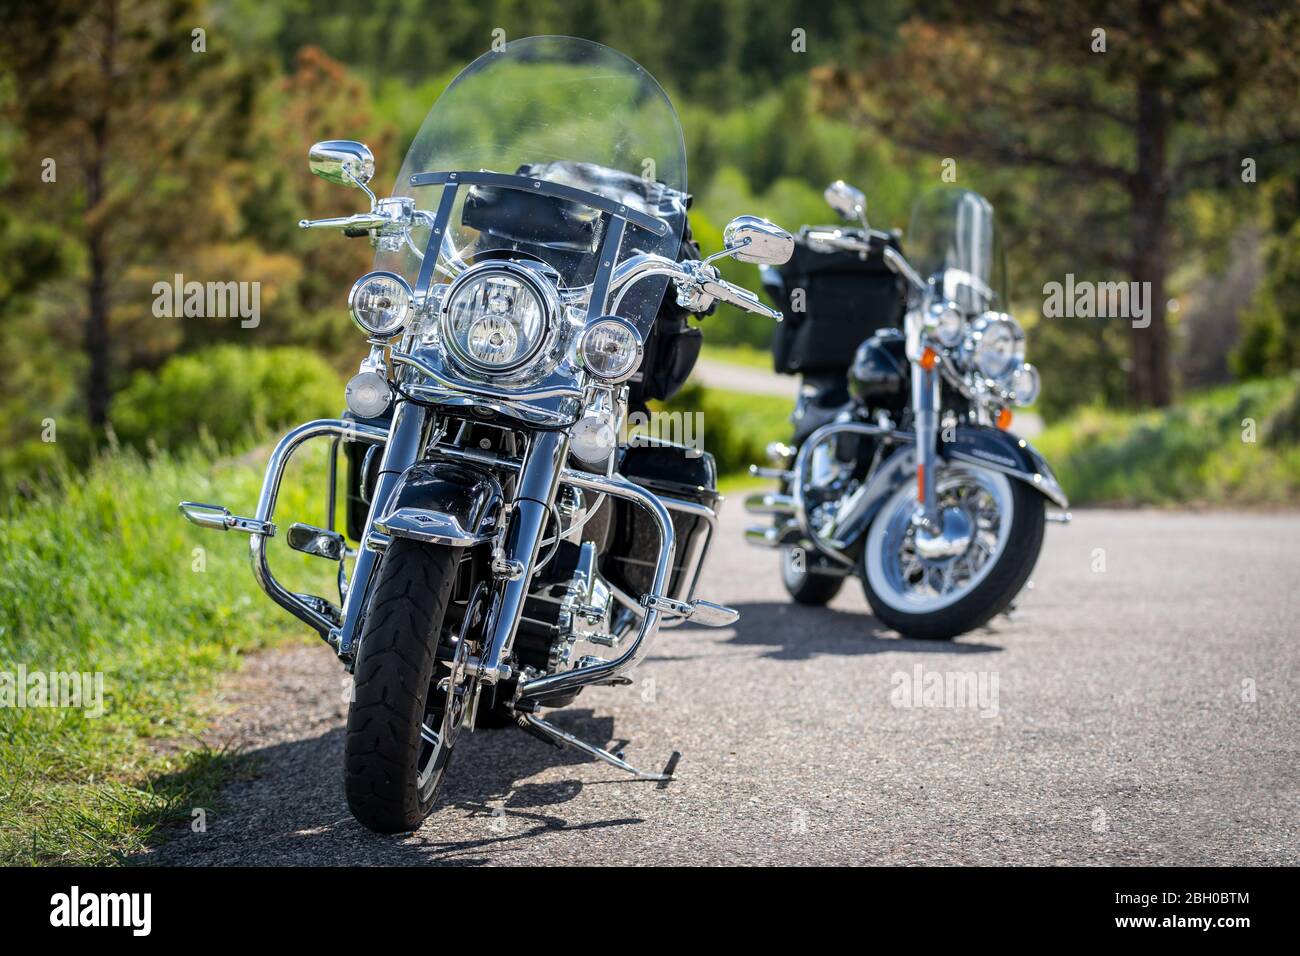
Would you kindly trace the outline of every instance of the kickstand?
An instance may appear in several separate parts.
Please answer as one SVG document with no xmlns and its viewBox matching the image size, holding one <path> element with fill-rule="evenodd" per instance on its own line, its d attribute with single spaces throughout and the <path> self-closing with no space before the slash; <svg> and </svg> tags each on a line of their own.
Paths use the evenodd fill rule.
<svg viewBox="0 0 1300 956">
<path fill-rule="evenodd" d="M 599 759 L 608 764 L 631 774 L 637 779 L 662 782 L 672 780 L 671 768 L 667 773 L 653 773 L 641 771 L 627 763 L 618 756 L 591 744 L 587 743 L 533 714 L 522 714 L 521 729 L 552 743 L 557 747 L 570 746 Z M 677 761 L 671 760 L 669 765 L 670 769 Z"/>
</svg>

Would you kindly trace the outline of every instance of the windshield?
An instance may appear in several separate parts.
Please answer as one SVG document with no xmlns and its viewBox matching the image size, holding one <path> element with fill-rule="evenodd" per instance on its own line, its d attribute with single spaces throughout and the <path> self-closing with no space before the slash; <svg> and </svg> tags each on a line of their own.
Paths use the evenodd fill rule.
<svg viewBox="0 0 1300 956">
<path fill-rule="evenodd" d="M 907 238 L 908 257 L 924 278 L 930 279 L 945 298 L 971 315 L 1005 306 L 1005 271 L 993 207 L 984 197 L 972 191 L 955 188 L 932 190 L 915 203 Z"/>
<path fill-rule="evenodd" d="M 535 37 L 514 41 L 477 59 L 460 74 L 434 104 L 407 153 L 392 193 L 410 198 L 431 217 L 398 248 L 380 249 L 374 268 L 396 272 L 416 286 L 434 215 L 439 211 L 445 184 L 412 185 L 412 176 L 442 172 L 490 172 L 528 178 L 523 191 L 518 180 L 460 184 L 453 199 L 439 262 L 429 281 L 444 282 L 464 266 L 506 256 L 538 259 L 557 271 L 560 288 L 586 287 L 596 276 L 601 244 L 612 225 L 612 215 L 582 201 L 582 195 L 595 195 L 664 221 L 655 231 L 628 221 L 618 248 L 618 262 L 636 253 L 654 253 L 676 260 L 686 219 L 686 160 L 681 128 L 671 103 L 653 77 L 628 57 L 597 43 L 566 37 Z M 642 281 L 627 294 L 617 311 L 647 332 L 668 280 L 656 278 Z M 572 187 L 580 194 L 527 191 L 536 182 Z"/>
</svg>

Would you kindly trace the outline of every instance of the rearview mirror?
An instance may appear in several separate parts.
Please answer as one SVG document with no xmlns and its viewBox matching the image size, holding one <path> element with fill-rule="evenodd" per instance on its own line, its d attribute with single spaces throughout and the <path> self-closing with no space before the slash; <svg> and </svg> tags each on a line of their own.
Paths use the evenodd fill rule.
<svg viewBox="0 0 1300 956">
<path fill-rule="evenodd" d="M 788 261 L 794 250 L 794 240 L 791 234 L 765 219 L 749 215 L 742 215 L 732 220 L 726 227 L 723 234 L 724 251 L 740 262 L 767 265 L 778 265 Z"/>
<path fill-rule="evenodd" d="M 374 175 L 375 169 L 374 156 L 368 147 L 358 141 L 332 140 L 315 143 L 309 151 L 309 167 L 312 173 L 332 183 L 364 188 Z"/>
<path fill-rule="evenodd" d="M 843 218 L 850 221 L 865 221 L 867 203 L 865 195 L 862 191 L 848 184 L 842 180 L 837 180 L 828 186 L 824 192 L 824 197 L 830 207 Z"/>
</svg>

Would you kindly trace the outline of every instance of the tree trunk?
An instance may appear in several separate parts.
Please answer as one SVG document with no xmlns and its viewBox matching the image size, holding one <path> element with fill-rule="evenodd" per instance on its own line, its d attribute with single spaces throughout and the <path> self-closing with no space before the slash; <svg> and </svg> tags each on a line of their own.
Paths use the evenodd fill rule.
<svg viewBox="0 0 1300 956">
<path fill-rule="evenodd" d="M 1132 329 L 1130 395 L 1137 406 L 1166 406 L 1172 401 L 1165 285 L 1168 263 L 1167 227 L 1169 190 L 1166 171 L 1169 116 L 1163 81 L 1163 30 L 1160 0 L 1143 0 L 1138 11 L 1144 47 L 1154 56 L 1141 65 L 1137 79 L 1137 168 L 1131 187 L 1133 218 L 1132 274 L 1148 307 L 1149 326 Z"/>
<path fill-rule="evenodd" d="M 88 266 L 87 289 L 87 312 L 84 341 L 88 364 L 85 396 L 89 421 L 93 428 L 100 429 L 107 423 L 110 392 L 111 341 L 109 323 L 109 289 L 108 222 L 98 208 L 106 193 L 105 176 L 109 147 L 109 115 L 111 108 L 117 22 L 117 3 L 112 2 L 106 5 L 104 38 L 99 64 L 105 83 L 100 108 L 90 123 L 92 153 L 86 171 L 87 206 L 86 210 Z"/>
</svg>

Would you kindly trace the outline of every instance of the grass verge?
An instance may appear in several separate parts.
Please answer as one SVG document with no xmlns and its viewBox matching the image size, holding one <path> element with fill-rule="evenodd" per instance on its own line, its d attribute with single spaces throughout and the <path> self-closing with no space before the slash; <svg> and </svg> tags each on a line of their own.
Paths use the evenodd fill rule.
<svg viewBox="0 0 1300 956">
<path fill-rule="evenodd" d="M 0 705 L 0 864 L 113 864 L 142 851 L 164 824 L 188 819 L 195 808 L 209 809 L 219 784 L 248 768 L 240 755 L 203 746 L 196 736 L 211 715 L 211 692 L 219 674 L 236 666 L 241 652 L 303 637 L 303 630 L 258 591 L 249 570 L 245 536 L 206 531 L 184 521 L 175 505 L 184 498 L 222 502 L 237 513 L 252 514 L 260 486 L 263 456 L 255 453 L 213 464 L 218 452 L 210 446 L 150 460 L 127 450 L 104 455 L 82 476 L 68 476 L 0 520 L 0 679 L 8 674 L 11 695 L 20 667 L 29 675 L 68 671 L 103 676 L 103 714 L 95 717 L 92 708 L 26 706 Z M 304 452 L 284 487 L 277 519 L 322 521 L 325 466 L 324 444 Z M 275 539 L 273 563 L 293 586 L 329 595 L 330 564 L 315 568 Z"/>
<path fill-rule="evenodd" d="M 1223 387 L 1189 396 L 1180 406 L 1141 413 L 1087 408 L 1046 429 L 1034 442 L 1054 468 L 1073 504 L 1263 506 L 1293 506 L 1300 502 L 1300 375 Z"/>
</svg>

